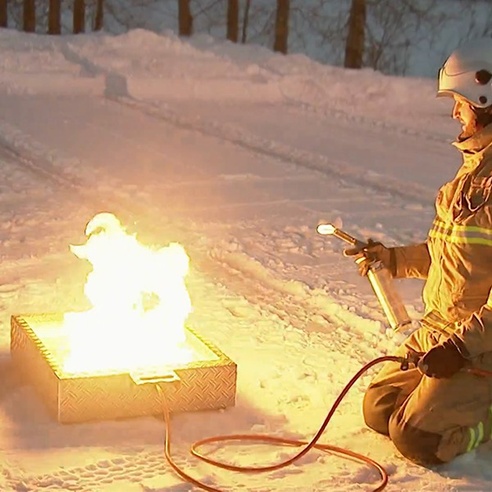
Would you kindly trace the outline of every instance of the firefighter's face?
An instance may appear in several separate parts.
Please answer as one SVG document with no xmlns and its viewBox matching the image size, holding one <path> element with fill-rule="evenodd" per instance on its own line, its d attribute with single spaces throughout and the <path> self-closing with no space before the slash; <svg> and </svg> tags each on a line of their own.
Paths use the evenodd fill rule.
<svg viewBox="0 0 492 492">
<path fill-rule="evenodd" d="M 476 115 L 472 107 L 469 102 L 465 99 L 458 95 L 454 95 L 454 105 L 452 113 L 452 117 L 460 122 L 462 126 L 462 132 L 460 136 L 462 139 L 472 135 L 478 130 L 477 126 L 477 122 Z"/>
</svg>

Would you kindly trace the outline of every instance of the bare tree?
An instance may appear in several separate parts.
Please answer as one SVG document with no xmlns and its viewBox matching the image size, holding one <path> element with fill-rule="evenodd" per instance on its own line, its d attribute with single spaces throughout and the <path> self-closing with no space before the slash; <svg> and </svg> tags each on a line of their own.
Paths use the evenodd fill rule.
<svg viewBox="0 0 492 492">
<path fill-rule="evenodd" d="M 227 15 L 227 39 L 233 42 L 238 42 L 239 13 L 239 0 L 228 0 Z"/>
<path fill-rule="evenodd" d="M 290 0 L 277 0 L 277 6 L 276 15 L 275 28 L 274 51 L 279 52 L 286 54 L 288 49 L 289 18 Z"/>
<path fill-rule="evenodd" d="M 74 0 L 73 9 L 73 34 L 77 34 L 81 33 L 85 31 L 85 0 Z"/>
<path fill-rule="evenodd" d="M 104 0 L 96 0 L 95 14 L 94 19 L 94 29 L 95 31 L 99 31 L 103 28 L 104 18 Z"/>
<path fill-rule="evenodd" d="M 7 27 L 8 23 L 8 21 L 7 0 L 0 0 L 0 27 Z"/>
<path fill-rule="evenodd" d="M 35 32 L 36 22 L 36 11 L 35 0 L 23 0 L 23 30 L 26 32 Z"/>
<path fill-rule="evenodd" d="M 345 50 L 345 55 L 344 66 L 347 68 L 354 68 L 358 69 L 362 67 L 365 48 L 365 35 L 366 13 L 366 0 L 352 0 L 348 23 L 348 32 Z"/>
<path fill-rule="evenodd" d="M 458 6 L 457 10 L 461 10 L 459 18 L 462 22 L 464 16 L 467 20 L 467 29 L 464 35 L 464 39 L 483 37 L 488 37 L 492 36 L 492 2 L 485 0 L 455 0 Z"/>
<path fill-rule="evenodd" d="M 48 34 L 53 35 L 57 35 L 61 33 L 61 0 L 49 0 L 48 25 Z"/>
<path fill-rule="evenodd" d="M 276 8 L 272 8 L 271 2 L 264 1 L 238 0 L 238 25 L 239 35 L 243 44 L 249 41 L 264 45 L 273 45 L 275 26 Z M 191 4 L 193 11 L 194 30 L 201 32 L 206 32 L 215 37 L 227 36 L 227 25 L 224 21 L 224 8 L 228 9 L 230 0 L 192 0 Z"/>
<path fill-rule="evenodd" d="M 178 6 L 179 12 L 178 11 L 179 21 L 179 36 L 191 36 L 193 32 L 193 19 L 190 8 L 190 0 L 179 0 Z"/>
<path fill-rule="evenodd" d="M 131 29 L 137 27 L 148 27 L 135 18 L 135 13 L 134 6 L 138 4 L 138 8 L 143 11 L 148 9 L 149 12 L 152 12 L 154 4 L 158 1 L 160 1 L 164 6 L 171 5 L 171 2 L 163 2 L 162 0 L 132 0 L 133 6 L 129 8 L 124 8 L 122 5 L 120 0 L 104 0 L 104 16 L 111 24 L 120 26 L 120 29 Z M 170 7 L 169 19 L 175 26 L 178 21 L 175 14 L 175 8 Z"/>
<path fill-rule="evenodd" d="M 387 73 L 402 75 L 406 74 L 414 60 L 413 56 L 432 47 L 437 39 L 442 39 L 443 34 L 447 31 L 452 12 L 459 12 L 459 9 L 449 9 L 449 3 L 457 0 L 383 0 L 365 0 L 365 15 L 363 53 L 360 65 Z M 303 16 L 304 24 L 310 25 L 311 47 L 314 39 L 318 41 L 318 53 L 317 58 L 330 63 L 348 66 L 347 45 L 351 37 L 349 33 L 352 23 L 349 18 L 354 15 L 355 1 L 347 2 L 340 2 L 336 0 L 311 0 L 315 6 L 311 10 L 295 13 L 296 17 Z M 359 51 L 363 43 L 359 38 Z M 295 38 L 296 46 L 300 45 L 299 40 Z"/>
<path fill-rule="evenodd" d="M 444 10 L 437 0 L 400 0 L 396 2 L 389 0 L 367 0 L 368 6 L 366 29 L 366 44 L 365 65 L 384 72 L 401 75 L 405 75 L 408 69 L 411 52 L 419 49 L 424 50 L 429 48 L 436 36 L 436 26 L 442 26 L 447 18 Z"/>
<path fill-rule="evenodd" d="M 74 11 L 74 18 L 82 3 L 90 15 L 78 16 L 83 21 L 90 18 L 94 30 L 101 29 L 103 24 L 103 7 L 106 26 L 116 26 L 115 32 L 133 28 L 160 29 L 164 26 L 179 26 L 179 35 L 188 36 L 194 31 L 207 32 L 213 36 L 273 47 L 275 51 L 285 53 L 293 48 L 323 62 L 351 67 L 369 67 L 387 73 L 401 75 L 429 68 L 429 73 L 446 55 L 464 39 L 480 36 L 492 36 L 492 0 L 275 0 L 177 0 L 124 0 L 59 0 L 63 15 L 58 29 L 55 21 L 57 0 L 0 0 L 0 26 L 10 25 L 30 31 L 47 32 L 83 32 L 86 23 L 76 25 L 70 14 Z M 168 18 L 158 26 L 151 13 L 158 7 L 160 13 Z M 432 58 L 431 62 L 424 64 L 423 59 Z"/>
<path fill-rule="evenodd" d="M 249 19 L 249 15 L 251 4 L 251 0 L 246 0 L 245 3 L 244 13 L 243 17 L 242 30 L 241 43 L 245 44 L 247 40 L 247 32 Z"/>
</svg>

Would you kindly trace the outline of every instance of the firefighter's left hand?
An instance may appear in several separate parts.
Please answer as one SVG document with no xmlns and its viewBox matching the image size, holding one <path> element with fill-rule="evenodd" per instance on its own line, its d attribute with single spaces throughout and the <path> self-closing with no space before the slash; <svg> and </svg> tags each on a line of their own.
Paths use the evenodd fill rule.
<svg viewBox="0 0 492 492">
<path fill-rule="evenodd" d="M 393 248 L 388 248 L 380 242 L 369 238 L 366 243 L 362 246 L 348 248 L 344 250 L 343 254 L 347 257 L 357 258 L 363 255 L 369 262 L 367 262 L 361 262 L 358 266 L 360 276 L 366 276 L 369 269 L 369 263 L 377 260 L 381 261 L 385 267 L 389 269 L 392 275 L 396 276 L 396 265 L 394 255 L 392 252 Z"/>
<path fill-rule="evenodd" d="M 437 345 L 428 351 L 420 360 L 418 364 L 418 368 L 425 376 L 436 378 L 449 378 L 461 370 L 465 366 L 466 360 L 460 353 L 454 343 L 450 340 L 447 340 L 441 344 Z"/>
</svg>

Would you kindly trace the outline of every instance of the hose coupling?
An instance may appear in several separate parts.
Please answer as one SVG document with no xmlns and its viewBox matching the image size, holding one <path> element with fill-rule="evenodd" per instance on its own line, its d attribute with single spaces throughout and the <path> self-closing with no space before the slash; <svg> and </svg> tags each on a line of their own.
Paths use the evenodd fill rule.
<svg viewBox="0 0 492 492">
<path fill-rule="evenodd" d="M 425 353 L 413 351 L 409 351 L 404 357 L 397 357 L 397 360 L 400 364 L 400 368 L 403 372 L 407 370 L 412 366 L 417 367 L 420 360 Z"/>
</svg>

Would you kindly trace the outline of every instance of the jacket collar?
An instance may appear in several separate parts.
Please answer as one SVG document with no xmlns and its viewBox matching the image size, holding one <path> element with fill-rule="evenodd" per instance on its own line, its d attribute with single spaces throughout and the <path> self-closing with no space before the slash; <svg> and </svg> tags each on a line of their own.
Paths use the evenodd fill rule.
<svg viewBox="0 0 492 492">
<path fill-rule="evenodd" d="M 453 144 L 457 149 L 461 151 L 463 158 L 463 163 L 456 176 L 459 177 L 467 173 L 474 172 L 478 172 L 479 165 L 481 169 L 480 173 L 484 172 L 487 174 L 491 173 L 490 167 L 491 162 L 490 157 L 492 154 L 492 124 L 486 127 L 464 141 L 460 142 L 454 142 Z M 481 163 L 490 162 L 486 165 L 487 169 L 482 169 Z M 485 156 L 489 158 L 484 161 Z"/>
<path fill-rule="evenodd" d="M 472 136 L 461 142 L 456 141 L 452 144 L 463 153 L 474 154 L 483 151 L 492 144 L 492 124 L 491 124 L 476 133 Z"/>
</svg>

